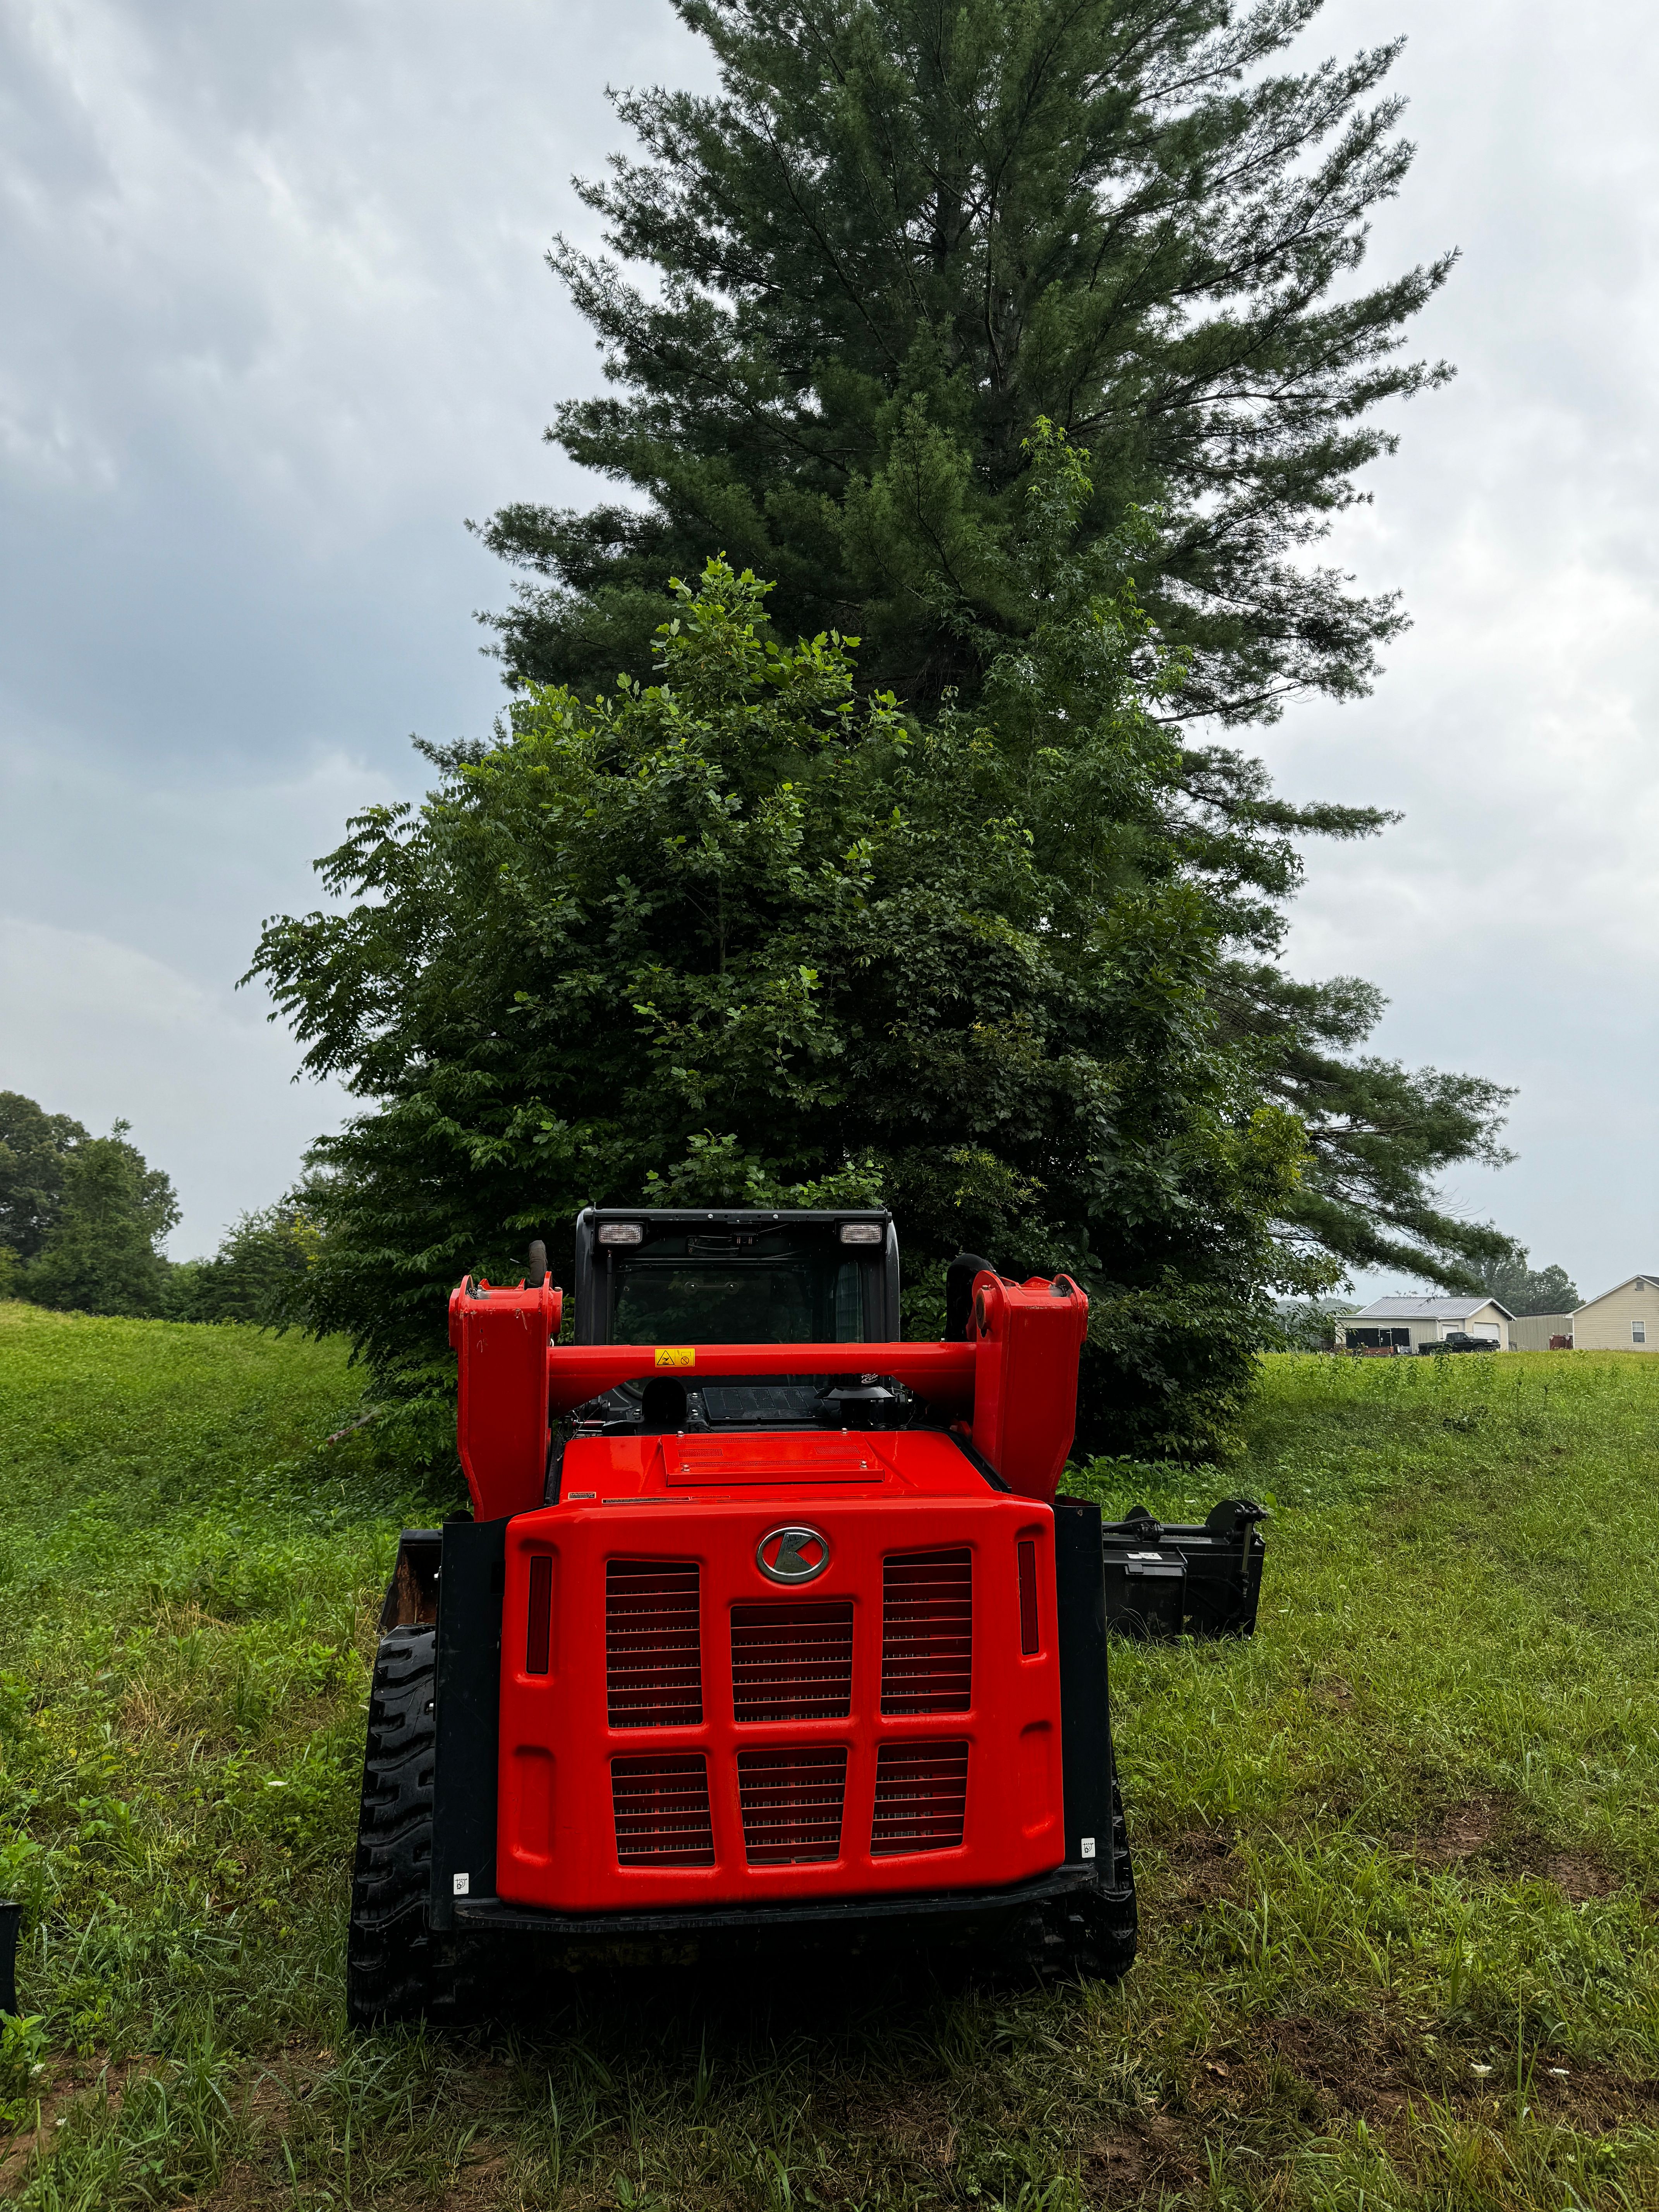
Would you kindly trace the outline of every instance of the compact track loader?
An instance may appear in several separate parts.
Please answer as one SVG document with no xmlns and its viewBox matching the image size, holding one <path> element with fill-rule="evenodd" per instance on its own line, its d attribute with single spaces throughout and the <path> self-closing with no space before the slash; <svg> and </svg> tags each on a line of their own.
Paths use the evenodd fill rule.
<svg viewBox="0 0 1659 2212">
<path fill-rule="evenodd" d="M 374 1680 L 349 1934 L 349 2008 L 359 2023 L 474 2007 L 492 1980 L 545 1964 L 948 1942 L 1042 1971 L 1116 1977 L 1135 1954 L 1136 1899 L 1112 1757 L 1101 1511 L 1054 1494 L 1072 1442 L 1087 1298 L 1066 1276 L 1016 1284 L 967 1255 L 951 1271 L 945 1341 L 900 1341 L 897 1239 L 888 1212 L 601 1210 L 584 1212 L 575 1231 L 575 1343 L 558 1345 L 562 1302 L 539 1251 L 517 1288 L 465 1280 L 449 1302 L 459 1371 L 459 1439 L 473 1513 L 402 1537 Z"/>
</svg>

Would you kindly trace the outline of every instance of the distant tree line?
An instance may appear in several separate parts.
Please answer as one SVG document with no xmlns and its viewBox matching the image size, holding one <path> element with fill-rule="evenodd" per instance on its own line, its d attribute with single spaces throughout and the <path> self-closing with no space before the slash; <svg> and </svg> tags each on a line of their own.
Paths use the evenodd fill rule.
<svg viewBox="0 0 1659 2212">
<path fill-rule="evenodd" d="M 1564 1268 L 1554 1263 L 1539 1271 L 1529 1268 L 1527 1251 L 1517 1247 L 1513 1258 L 1491 1260 L 1476 1265 L 1473 1270 L 1483 1288 L 1510 1313 L 1517 1316 L 1570 1313 L 1582 1302 L 1579 1290 Z"/>
<path fill-rule="evenodd" d="M 166 1171 L 150 1166 L 130 1138 L 130 1124 L 118 1120 L 107 1136 L 95 1137 L 70 1116 L 51 1114 L 19 1092 L 0 1091 L 0 1297 L 20 1297 L 45 1307 L 105 1315 L 281 1326 L 293 1317 L 295 1299 L 317 1250 L 317 1232 L 300 1207 L 283 1203 L 240 1215 L 211 1257 L 174 1263 L 161 1248 L 180 1216 L 176 1192 Z"/>
</svg>

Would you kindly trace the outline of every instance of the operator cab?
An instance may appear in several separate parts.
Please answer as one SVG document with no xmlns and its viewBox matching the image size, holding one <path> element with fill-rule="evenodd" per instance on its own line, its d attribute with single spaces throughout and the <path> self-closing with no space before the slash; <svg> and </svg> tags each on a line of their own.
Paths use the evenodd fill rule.
<svg viewBox="0 0 1659 2212">
<path fill-rule="evenodd" d="M 813 1210 L 589 1208 L 575 1224 L 575 1340 L 581 1344 L 676 1346 L 737 1344 L 890 1342 L 899 1338 L 899 1257 L 895 1224 L 886 1209 Z M 805 1373 L 695 1384 L 667 1374 L 623 1386 L 577 1411 L 576 1424 L 588 1433 L 665 1433 L 714 1428 L 891 1426 L 908 1409 L 908 1395 L 879 1376 L 824 1377 Z"/>
</svg>

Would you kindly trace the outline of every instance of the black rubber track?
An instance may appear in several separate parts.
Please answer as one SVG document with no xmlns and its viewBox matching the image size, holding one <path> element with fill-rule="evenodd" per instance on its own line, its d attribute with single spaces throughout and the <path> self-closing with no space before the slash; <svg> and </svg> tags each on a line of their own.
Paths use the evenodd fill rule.
<svg viewBox="0 0 1659 2212">
<path fill-rule="evenodd" d="M 347 1995 L 349 2016 L 355 2026 L 418 2019 L 447 1995 L 428 1920 L 434 1755 L 435 1632 L 429 1626 L 395 1629 L 380 1641 L 373 1679 L 348 1941 Z"/>
<path fill-rule="evenodd" d="M 1111 1888 L 1103 1887 L 1039 1906 L 1022 1925 L 1018 1938 L 1003 1950 L 1004 1961 L 1018 1973 L 1043 1979 L 1120 1979 L 1133 1963 L 1138 1949 L 1138 1907 L 1121 1795 L 1115 1775 L 1112 1786 L 1113 1853 L 1111 1863 L 1118 1878 Z"/>
</svg>

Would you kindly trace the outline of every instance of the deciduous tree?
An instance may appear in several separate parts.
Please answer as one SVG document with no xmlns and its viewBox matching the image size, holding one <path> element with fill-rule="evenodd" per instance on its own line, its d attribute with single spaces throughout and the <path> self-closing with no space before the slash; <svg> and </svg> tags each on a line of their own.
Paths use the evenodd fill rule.
<svg viewBox="0 0 1659 2212">
<path fill-rule="evenodd" d="M 1519 1316 L 1571 1313 L 1581 1303 L 1578 1289 L 1564 1268 L 1554 1263 L 1537 1271 L 1528 1267 L 1527 1252 L 1517 1249 L 1512 1256 L 1476 1266 L 1474 1272 L 1481 1285 L 1511 1313 Z"/>
<path fill-rule="evenodd" d="M 34 1304 L 100 1314 L 146 1316 L 164 1310 L 168 1262 L 159 1246 L 179 1218 L 174 1187 L 163 1170 L 151 1168 L 129 1139 L 129 1123 L 117 1120 L 108 1137 L 79 1139 L 64 1155 L 62 1198 L 58 1217 L 38 1256 L 20 1271 L 21 1294 Z"/>
<path fill-rule="evenodd" d="M 0 1248 L 9 1249 L 18 1261 L 29 1261 L 39 1254 L 56 1224 L 62 1204 L 66 1158 L 74 1146 L 88 1141 L 88 1132 L 71 1117 L 49 1114 L 33 1100 L 17 1092 L 0 1092 Z"/>
<path fill-rule="evenodd" d="M 1204 1450 L 1223 1432 L 1273 1322 L 1273 1287 L 1319 1288 L 1325 1274 L 1275 1237 L 1304 1162 L 1299 1122 L 1261 1092 L 1251 1053 L 1224 1038 L 1211 1000 L 1218 937 L 1206 897 L 1182 865 L 1179 750 L 1147 699 L 1147 625 L 1130 592 L 1073 549 L 1075 509 L 1088 487 L 1077 455 L 1048 439 L 1012 551 L 1043 611 L 1032 636 L 992 665 L 977 700 L 921 721 L 854 687 L 852 641 L 831 634 L 781 647 L 763 623 L 763 585 L 717 561 L 664 610 L 656 684 L 619 683 L 592 701 L 559 686 L 529 690 L 494 743 L 434 753 L 442 781 L 421 809 L 372 808 L 321 870 L 348 908 L 271 924 L 255 963 L 307 1045 L 307 1066 L 343 1077 L 365 1103 L 353 1123 L 319 1145 L 305 1201 L 326 1228 L 312 1291 L 315 1322 L 350 1331 L 386 1374 L 442 1376 L 444 1295 L 465 1268 L 516 1275 L 528 1237 L 565 1231 L 580 1204 L 671 1198 L 801 1204 L 882 1194 L 897 1212 L 922 1327 L 941 1261 L 966 1244 L 1012 1272 L 1070 1270 L 1093 1298 L 1082 1435 L 1094 1447 Z"/>
</svg>

